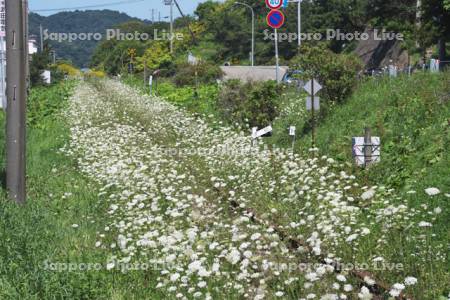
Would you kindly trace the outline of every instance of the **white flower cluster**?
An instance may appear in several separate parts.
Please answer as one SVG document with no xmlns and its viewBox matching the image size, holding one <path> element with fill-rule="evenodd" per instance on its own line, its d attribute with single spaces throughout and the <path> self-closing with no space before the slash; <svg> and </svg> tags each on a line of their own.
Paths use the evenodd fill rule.
<svg viewBox="0 0 450 300">
<path fill-rule="evenodd" d="M 373 299 L 367 287 L 358 290 L 351 285 L 345 273 L 336 276 L 332 262 L 353 259 L 345 254 L 356 251 L 361 240 L 384 240 L 384 236 L 376 236 L 369 228 L 377 222 L 384 225 L 383 234 L 397 223 L 408 210 L 407 206 L 395 206 L 381 196 L 391 193 L 383 187 L 360 187 L 353 176 L 347 175 L 335 161 L 326 157 L 307 159 L 275 149 L 260 151 L 252 149 L 249 134 L 222 127 L 215 129 L 204 121 L 156 98 L 141 95 L 132 89 L 114 81 L 104 81 L 94 87 L 86 83 L 81 84 L 71 98 L 67 116 L 71 126 L 71 142 L 62 151 L 76 158 L 82 171 L 103 186 L 98 196 L 108 202 L 108 224 L 95 246 L 112 252 L 108 268 L 132 262 L 149 263 L 160 267 L 157 288 L 163 288 L 177 298 L 184 299 L 199 298 L 205 299 L 238 298 L 261 299 L 287 296 L 290 290 L 306 290 L 307 299 L 315 299 L 315 293 L 322 292 L 322 299 L 351 299 L 351 295 L 358 295 L 360 299 Z M 271 226 L 274 221 L 289 234 L 306 242 L 295 252 L 290 250 Z M 308 259 L 326 255 L 330 264 L 318 264 L 305 271 L 288 267 L 299 262 L 299 256 Z M 167 147 L 192 150 L 205 149 L 209 151 L 192 151 L 190 155 L 179 155 L 185 151 L 164 152 Z M 253 208 L 264 222 L 252 222 L 253 215 L 245 208 Z M 237 203 L 238 209 L 230 209 L 232 203 Z M 404 284 L 415 284 L 410 277 Z M 220 148 L 230 152 L 211 151 Z"/>
</svg>

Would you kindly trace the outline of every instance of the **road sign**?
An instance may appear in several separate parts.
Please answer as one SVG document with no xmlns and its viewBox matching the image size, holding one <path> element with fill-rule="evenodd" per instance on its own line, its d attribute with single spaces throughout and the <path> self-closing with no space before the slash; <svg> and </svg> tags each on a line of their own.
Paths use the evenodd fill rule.
<svg viewBox="0 0 450 300">
<path fill-rule="evenodd" d="M 198 59 L 190 52 L 188 54 L 188 63 L 191 65 L 196 65 L 198 63 Z"/>
<path fill-rule="evenodd" d="M 365 144 L 365 137 L 352 137 L 352 150 L 353 156 L 357 165 L 362 166 L 366 165 L 366 160 L 364 152 Z M 371 159 L 371 163 L 379 163 L 381 160 L 381 141 L 380 137 L 371 137 L 371 144 L 372 148 Z"/>
<path fill-rule="evenodd" d="M 318 97 L 314 97 L 314 110 L 319 111 L 320 109 L 320 98 Z M 311 111 L 312 109 L 312 97 L 307 97 L 306 102 L 306 106 L 308 111 Z"/>
<path fill-rule="evenodd" d="M 272 132 L 272 130 L 273 130 L 271 126 L 269 126 L 265 128 L 258 131 L 257 132 L 254 128 L 253 131 L 252 138 L 255 139 L 267 134 L 268 133 Z"/>
<path fill-rule="evenodd" d="M 296 134 L 296 127 L 294 126 L 290 126 L 289 131 L 289 135 L 291 136 L 295 136 Z"/>
<path fill-rule="evenodd" d="M 268 7 L 273 10 L 279 9 L 284 4 L 282 3 L 287 2 L 287 0 L 267 0 L 265 1 L 267 6 Z"/>
<path fill-rule="evenodd" d="M 281 11 L 277 10 L 271 10 L 267 16 L 267 24 L 271 27 L 275 29 L 278 29 L 283 26 L 283 25 L 285 21 L 285 17 L 283 13 Z"/>
<path fill-rule="evenodd" d="M 302 88 L 310 95 L 312 95 L 312 88 L 313 88 L 314 91 L 314 95 L 318 93 L 323 87 L 314 79 L 313 78 L 311 82 L 311 80 L 307 82 L 305 86 Z M 313 87 L 312 86 L 312 82 L 313 83 Z"/>
</svg>

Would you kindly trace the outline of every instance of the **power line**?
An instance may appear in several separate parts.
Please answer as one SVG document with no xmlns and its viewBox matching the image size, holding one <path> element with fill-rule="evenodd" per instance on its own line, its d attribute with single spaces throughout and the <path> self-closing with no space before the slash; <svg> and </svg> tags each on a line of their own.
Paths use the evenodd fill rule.
<svg viewBox="0 0 450 300">
<path fill-rule="evenodd" d="M 96 8 L 110 6 L 128 4 L 129 4 L 146 1 L 144 0 L 130 0 L 128 1 L 124 1 L 114 2 L 102 4 L 75 7 L 65 8 L 60 8 L 44 9 L 40 9 L 30 10 L 33 12 L 47 12 L 58 11 L 75 10 L 79 9 Z"/>
</svg>

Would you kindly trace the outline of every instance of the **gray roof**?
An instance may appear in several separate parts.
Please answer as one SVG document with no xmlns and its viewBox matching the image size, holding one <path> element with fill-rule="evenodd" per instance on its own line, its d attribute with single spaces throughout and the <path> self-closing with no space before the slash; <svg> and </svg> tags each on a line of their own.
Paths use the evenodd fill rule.
<svg viewBox="0 0 450 300">
<path fill-rule="evenodd" d="M 255 67 L 247 66 L 222 66 L 221 68 L 224 74 L 223 80 L 238 79 L 242 81 L 261 81 L 276 80 L 276 66 L 253 66 Z M 289 68 L 286 66 L 279 66 L 279 79 L 281 80 L 287 72 Z"/>
</svg>

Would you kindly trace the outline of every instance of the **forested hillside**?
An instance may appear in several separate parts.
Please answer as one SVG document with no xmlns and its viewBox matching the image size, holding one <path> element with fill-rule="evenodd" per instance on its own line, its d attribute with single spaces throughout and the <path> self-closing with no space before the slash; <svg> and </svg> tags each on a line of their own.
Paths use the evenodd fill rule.
<svg viewBox="0 0 450 300">
<path fill-rule="evenodd" d="M 39 39 L 40 31 L 39 26 L 42 25 L 44 29 L 48 29 L 48 33 L 100 33 L 104 34 L 106 29 L 111 28 L 118 24 L 136 19 L 120 12 L 109 10 L 94 10 L 90 11 L 85 11 L 63 12 L 52 15 L 47 17 L 41 16 L 35 13 L 30 13 L 29 20 L 30 35 L 33 35 Z M 80 67 L 85 67 L 89 64 L 90 58 L 98 42 L 94 40 L 90 41 L 78 41 L 70 43 L 66 41 L 61 43 L 54 41 L 50 41 L 50 45 L 57 53 L 57 57 L 63 59 L 72 61 L 76 65 Z"/>
</svg>

